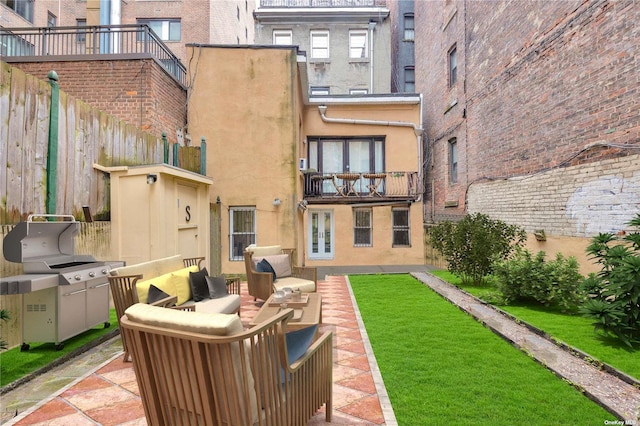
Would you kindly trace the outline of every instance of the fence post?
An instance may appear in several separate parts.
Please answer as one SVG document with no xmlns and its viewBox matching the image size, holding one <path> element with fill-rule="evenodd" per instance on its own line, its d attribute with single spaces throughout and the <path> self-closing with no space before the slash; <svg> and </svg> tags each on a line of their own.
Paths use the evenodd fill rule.
<svg viewBox="0 0 640 426">
<path fill-rule="evenodd" d="M 200 174 L 206 176 L 206 141 L 205 137 L 201 137 L 200 156 Z"/>
<path fill-rule="evenodd" d="M 173 146 L 173 160 L 172 165 L 178 167 L 179 167 L 179 145 L 178 143 L 174 143 Z"/>
<path fill-rule="evenodd" d="M 49 83 L 51 87 L 49 130 L 47 160 L 46 183 L 46 214 L 56 214 L 57 180 L 57 164 L 58 142 L 59 99 L 59 91 L 58 76 L 56 72 L 52 70 L 48 74 Z"/>
<path fill-rule="evenodd" d="M 164 164 L 168 164 L 169 162 L 169 148 L 166 131 L 165 133 L 164 131 L 162 134 L 163 147 L 164 155 Z"/>
</svg>

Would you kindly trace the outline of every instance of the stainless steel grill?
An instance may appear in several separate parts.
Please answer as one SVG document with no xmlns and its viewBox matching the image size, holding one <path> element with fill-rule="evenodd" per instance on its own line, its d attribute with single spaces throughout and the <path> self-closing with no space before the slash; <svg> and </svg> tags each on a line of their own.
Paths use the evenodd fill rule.
<svg viewBox="0 0 640 426">
<path fill-rule="evenodd" d="M 75 255 L 75 237 L 79 230 L 79 223 L 71 215 L 29 215 L 27 221 L 18 223 L 3 240 L 3 255 L 10 262 L 22 263 L 24 274 L 0 279 L 0 294 L 23 294 L 22 317 L 23 351 L 29 349 L 29 342 L 54 342 L 57 348 L 61 350 L 64 341 L 101 323 L 109 328 L 109 286 L 107 277 L 112 266 L 120 266 L 123 262 L 108 262 L 96 261 L 92 255 Z"/>
</svg>

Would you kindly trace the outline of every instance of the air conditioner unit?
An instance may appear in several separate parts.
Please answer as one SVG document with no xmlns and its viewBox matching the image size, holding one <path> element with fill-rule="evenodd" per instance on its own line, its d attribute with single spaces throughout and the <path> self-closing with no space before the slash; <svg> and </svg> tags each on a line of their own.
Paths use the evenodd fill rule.
<svg viewBox="0 0 640 426">
<path fill-rule="evenodd" d="M 307 159 L 305 158 L 300 158 L 299 161 L 299 170 L 302 171 L 306 170 L 307 168 Z"/>
</svg>

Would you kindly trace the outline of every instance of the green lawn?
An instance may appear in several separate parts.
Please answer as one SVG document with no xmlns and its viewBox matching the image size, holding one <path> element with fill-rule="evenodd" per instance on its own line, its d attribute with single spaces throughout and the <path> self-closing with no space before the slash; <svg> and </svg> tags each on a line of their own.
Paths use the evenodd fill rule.
<svg viewBox="0 0 640 426">
<path fill-rule="evenodd" d="M 480 424 L 507 425 L 555 425 L 559 424 L 600 425 L 615 418 L 571 386 L 560 379 L 409 275 L 362 275 L 349 278 L 396 416 L 400 425 L 445 424 L 469 425 Z"/>
<path fill-rule="evenodd" d="M 640 351 L 631 349 L 614 339 L 605 337 L 595 332 L 591 319 L 575 314 L 562 313 L 560 309 L 533 304 L 515 304 L 513 305 L 495 305 L 500 309 L 544 331 L 555 339 L 586 353 L 593 358 L 610 365 L 619 370 L 635 378 L 640 379 Z M 462 285 L 458 277 L 446 271 L 432 271 L 433 274 L 457 286 L 475 296 L 480 298 L 493 289 L 487 288 Z"/>
<path fill-rule="evenodd" d="M 21 353 L 20 346 L 7 351 L 0 352 L 0 387 L 3 387 L 32 373 L 44 367 L 50 367 L 71 356 L 73 353 L 80 352 L 82 347 L 91 342 L 99 339 L 117 329 L 118 325 L 115 309 L 110 309 L 110 328 L 105 328 L 101 325 L 88 330 L 81 334 L 71 338 L 64 342 L 64 347 L 60 350 L 56 350 L 54 343 L 37 343 L 29 342 L 31 348 L 27 351 Z"/>
</svg>

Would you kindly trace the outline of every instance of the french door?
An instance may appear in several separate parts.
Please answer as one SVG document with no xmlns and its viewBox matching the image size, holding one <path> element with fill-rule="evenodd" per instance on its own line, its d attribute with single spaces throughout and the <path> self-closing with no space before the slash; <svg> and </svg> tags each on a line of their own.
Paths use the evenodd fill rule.
<svg viewBox="0 0 640 426">
<path fill-rule="evenodd" d="M 308 241 L 308 251 L 310 259 L 332 259 L 334 256 L 334 237 L 333 226 L 334 228 L 333 213 L 331 210 L 310 210 L 309 214 L 308 231 L 309 236 Z"/>
</svg>

